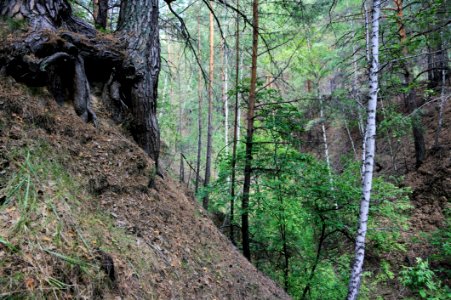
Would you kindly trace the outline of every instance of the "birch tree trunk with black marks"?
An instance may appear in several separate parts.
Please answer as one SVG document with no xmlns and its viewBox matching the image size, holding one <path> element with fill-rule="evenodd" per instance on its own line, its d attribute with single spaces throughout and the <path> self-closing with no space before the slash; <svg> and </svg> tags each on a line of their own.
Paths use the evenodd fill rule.
<svg viewBox="0 0 451 300">
<path fill-rule="evenodd" d="M 369 96 L 367 110 L 366 138 L 364 142 L 366 151 L 364 165 L 364 171 L 362 179 L 362 196 L 360 206 L 360 210 L 358 228 L 355 247 L 355 257 L 352 269 L 347 298 L 349 300 L 353 300 L 357 299 L 361 282 L 365 252 L 365 239 L 366 235 L 370 201 L 372 184 L 373 170 L 375 151 L 376 127 L 376 116 L 378 89 L 379 51 L 379 21 L 381 5 L 380 0 L 374 0 L 372 7 L 372 21 L 371 44 L 371 67 L 369 77 Z"/>
</svg>

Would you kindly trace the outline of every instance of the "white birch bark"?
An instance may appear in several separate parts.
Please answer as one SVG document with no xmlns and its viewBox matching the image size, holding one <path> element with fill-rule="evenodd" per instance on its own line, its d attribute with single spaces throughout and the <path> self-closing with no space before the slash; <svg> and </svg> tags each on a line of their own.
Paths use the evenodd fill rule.
<svg viewBox="0 0 451 300">
<path fill-rule="evenodd" d="M 351 145 L 354 155 L 355 159 L 357 159 L 357 153 L 353 139 L 351 134 L 347 120 L 345 120 L 344 123 L 347 134 L 350 141 Z"/>
<path fill-rule="evenodd" d="M 237 141 L 241 140 L 240 139 L 241 125 L 241 109 L 242 108 L 238 107 L 238 122 Z M 243 65 L 243 56 L 241 56 L 240 69 L 242 69 Z M 243 78 L 243 72 L 240 72 L 240 82 L 242 82 Z"/>
<path fill-rule="evenodd" d="M 324 152 L 327 167 L 329 179 L 330 189 L 334 203 L 335 210 L 336 209 L 338 209 L 338 205 L 335 198 L 335 192 L 334 181 L 332 175 L 332 169 L 330 159 L 328 142 L 327 138 L 327 134 L 325 126 L 325 122 L 324 107 L 323 100 L 320 94 L 320 90 L 319 85 L 320 87 L 319 80 L 318 79 L 317 86 L 317 96 L 319 100 L 320 106 L 320 111 L 321 127 L 323 140 Z"/>
<path fill-rule="evenodd" d="M 331 167 L 329 151 L 328 143 L 327 138 L 327 134 L 325 126 L 325 120 L 323 104 L 323 100 L 319 93 L 319 88 L 318 90 L 317 97 L 318 97 L 320 104 L 320 110 L 321 128 L 323 141 L 324 151 L 325 158 L 329 174 L 330 182 L 332 183 L 331 171 Z"/>
<path fill-rule="evenodd" d="M 434 147 L 439 147 L 440 145 L 439 139 L 441 130 L 443 126 L 443 120 L 444 110 L 447 98 L 446 91 L 446 71 L 443 67 L 441 74 L 442 75 L 441 96 L 440 94 L 439 110 L 438 123 L 435 135 Z M 443 41 L 442 48 L 445 53 L 444 57 L 447 57 L 446 39 L 443 38 L 443 32 L 441 32 L 441 36 Z"/>
<path fill-rule="evenodd" d="M 379 64 L 378 59 L 379 55 L 379 23 L 381 4 L 381 0 L 374 0 L 372 7 L 372 21 L 371 44 L 371 50 L 372 54 L 371 61 L 371 67 L 369 75 L 369 96 L 367 110 L 367 119 L 365 147 L 366 151 L 364 164 L 365 166 L 362 181 L 362 194 L 357 235 L 355 249 L 355 258 L 352 269 L 347 298 L 349 300 L 353 300 L 357 299 L 361 281 L 365 251 L 365 239 L 366 235 L 370 200 L 372 183 L 375 149 L 376 127 L 376 116 L 378 85 L 378 74 Z"/>
</svg>

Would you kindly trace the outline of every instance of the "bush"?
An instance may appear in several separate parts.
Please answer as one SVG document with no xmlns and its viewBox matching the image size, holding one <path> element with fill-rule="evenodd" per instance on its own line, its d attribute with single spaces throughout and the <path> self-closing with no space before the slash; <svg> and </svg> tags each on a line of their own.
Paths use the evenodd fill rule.
<svg viewBox="0 0 451 300">
<path fill-rule="evenodd" d="M 400 283 L 409 288 L 413 291 L 419 294 L 421 298 L 426 299 L 450 299 L 451 295 L 449 288 L 443 288 L 441 283 L 436 276 L 433 270 L 430 269 L 428 261 L 417 257 L 416 261 L 416 265 L 412 267 L 404 267 L 400 274 Z"/>
</svg>

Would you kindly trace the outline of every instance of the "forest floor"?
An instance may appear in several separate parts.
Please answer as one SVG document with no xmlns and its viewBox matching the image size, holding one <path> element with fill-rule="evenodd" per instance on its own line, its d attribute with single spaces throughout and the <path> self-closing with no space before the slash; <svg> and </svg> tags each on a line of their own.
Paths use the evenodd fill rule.
<svg viewBox="0 0 451 300">
<path fill-rule="evenodd" d="M 447 275 L 451 269 L 451 257 L 443 258 L 435 259 L 440 248 L 444 249 L 450 242 L 450 235 L 451 189 L 451 104 L 448 100 L 444 114 L 444 122 L 439 141 L 440 147 L 434 147 L 434 140 L 438 121 L 438 110 L 435 105 L 424 110 L 423 117 L 427 154 L 424 163 L 417 169 L 409 171 L 405 176 L 403 184 L 410 187 L 412 191 L 411 202 L 414 207 L 411 214 L 409 231 L 405 234 L 404 238 L 408 244 L 407 259 L 412 265 L 417 257 L 430 258 L 431 266 L 437 270 L 443 270 L 441 277 L 446 285 L 451 286 L 451 280 Z M 445 236 L 438 236 L 439 229 L 446 233 Z M 410 160 L 414 160 L 414 153 L 410 151 L 411 155 Z"/>
<path fill-rule="evenodd" d="M 153 163 L 122 129 L 109 121 L 108 114 L 99 103 L 94 103 L 100 122 L 98 129 L 82 122 L 76 115 L 70 105 L 59 107 L 45 91 L 29 89 L 0 77 L 0 298 L 48 298 L 71 299 L 77 298 L 100 299 L 289 299 L 285 292 L 272 281 L 256 270 L 218 230 L 204 211 L 181 185 L 168 178 L 155 177 L 156 189 L 148 188 L 149 179 L 154 175 Z"/>
</svg>

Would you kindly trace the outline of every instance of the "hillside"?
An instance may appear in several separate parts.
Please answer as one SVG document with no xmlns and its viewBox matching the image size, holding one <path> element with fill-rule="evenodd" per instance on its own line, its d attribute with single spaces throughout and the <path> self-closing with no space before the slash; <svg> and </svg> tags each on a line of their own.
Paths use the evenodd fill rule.
<svg viewBox="0 0 451 300">
<path fill-rule="evenodd" d="M 396 130 L 402 130 L 398 128 L 391 129 L 389 133 L 393 134 L 391 142 L 387 136 L 387 132 L 382 131 L 377 134 L 376 177 L 397 181 L 399 185 L 411 189 L 409 200 L 412 206 L 408 214 L 408 226 L 401 231 L 399 242 L 403 249 L 399 252 L 389 252 L 379 257 L 373 257 L 367 253 L 367 260 L 366 269 L 376 273 L 382 273 L 380 261 L 384 259 L 390 262 L 396 275 L 387 285 L 382 285 L 377 292 L 386 299 L 403 299 L 414 296 L 411 292 L 400 284 L 397 277 L 402 268 L 415 266 L 417 258 L 427 260 L 444 284 L 450 286 L 449 273 L 451 269 L 449 253 L 449 219 L 451 192 L 451 130 L 449 120 L 451 120 L 451 107 L 449 100 L 444 107 L 444 123 L 439 137 L 440 147 L 434 145 L 439 115 L 436 101 L 424 101 L 421 108 L 422 122 L 424 128 L 426 149 L 427 154 L 424 162 L 419 168 L 415 168 L 415 155 L 413 138 L 408 134 L 398 137 L 393 137 Z M 339 172 L 344 169 L 341 153 L 352 153 L 352 148 L 346 128 L 341 124 L 333 124 L 326 128 L 332 164 Z M 320 157 L 324 156 L 322 134 L 319 125 L 300 137 L 309 142 L 304 150 Z M 357 157 L 361 156 L 362 139 L 356 127 L 351 133 L 356 147 Z M 393 98 L 393 102 L 402 107 L 402 99 Z M 384 113 L 382 109 L 380 121 L 384 121 Z M 392 157 L 395 149 L 395 158 Z M 393 167 L 396 160 L 396 169 Z"/>
<path fill-rule="evenodd" d="M 8 79 L 0 78 L 0 298 L 15 299 L 29 298 L 92 299 L 290 299 L 287 295 L 270 280 L 257 271 L 216 228 L 205 212 L 183 188 L 168 177 L 153 176 L 153 163 L 122 129 L 110 123 L 107 113 L 99 103 L 94 103 L 99 120 L 98 129 L 83 122 L 69 105 L 59 107 L 44 90 L 27 89 Z M 149 178 L 154 178 L 156 188 L 148 188 Z"/>
</svg>

